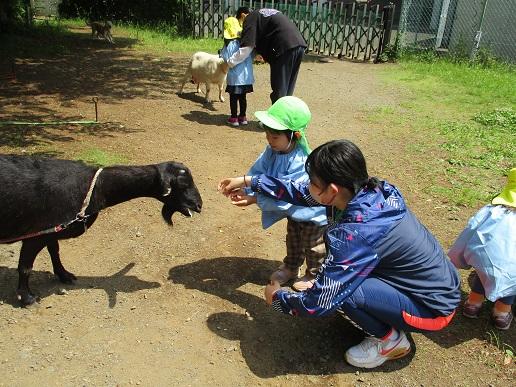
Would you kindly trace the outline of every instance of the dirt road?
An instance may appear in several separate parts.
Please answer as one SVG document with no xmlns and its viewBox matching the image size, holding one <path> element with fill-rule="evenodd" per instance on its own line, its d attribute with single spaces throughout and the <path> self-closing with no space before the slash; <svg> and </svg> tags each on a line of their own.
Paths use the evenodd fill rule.
<svg viewBox="0 0 516 387">
<path fill-rule="evenodd" d="M 71 53 L 57 58 L 18 58 L 16 83 L 0 89 L 3 102 L 1 117 L 47 120 L 93 117 L 92 96 L 99 95 L 99 118 L 104 124 L 95 127 L 63 126 L 57 127 L 3 128 L 0 144 L 1 152 L 38 153 L 72 159 L 85 149 L 96 148 L 125 157 L 132 164 L 147 164 L 179 159 L 190 167 L 205 202 L 202 214 L 187 219 L 176 213 L 172 229 L 162 222 L 159 202 L 142 198 L 103 211 L 94 226 L 82 237 L 60 243 L 64 266 L 79 277 L 75 286 L 61 286 L 52 275 L 49 256 L 42 253 L 36 261 L 30 286 L 41 296 L 41 303 L 27 309 L 19 308 L 15 296 L 19 243 L 0 246 L 0 385 L 178 385 L 185 386 L 228 385 L 323 386 L 370 385 L 377 386 L 476 385 L 509 386 L 515 368 L 502 366 L 502 354 L 485 340 L 489 325 L 457 317 L 449 329 L 431 335 L 413 334 L 416 351 L 409 357 L 369 372 L 358 371 L 343 362 L 345 349 L 361 340 L 361 333 L 340 317 L 317 320 L 296 319 L 278 314 L 264 304 L 262 294 L 265 281 L 284 256 L 285 222 L 262 231 L 257 208 L 235 208 L 215 190 L 219 178 L 243 174 L 265 146 L 265 139 L 254 121 L 245 127 L 234 128 L 224 124 L 229 110 L 228 102 L 206 106 L 191 87 L 183 97 L 175 94 L 187 57 L 141 54 L 124 47 L 121 39 L 114 50 L 84 37 Z M 389 179 L 404 191 L 412 208 L 447 247 L 469 215 L 466 210 L 457 221 L 443 225 L 447 210 L 438 208 L 412 185 L 418 173 L 406 167 L 404 147 L 399 135 L 365 119 L 368 111 L 379 106 L 394 106 L 407 96 L 403 90 L 384 87 L 377 77 L 381 66 L 344 62 L 322 63 L 308 57 L 300 73 L 296 94 L 308 102 L 314 117 L 307 134 L 312 146 L 334 138 L 350 138 L 361 146 L 373 173 Z M 255 66 L 257 82 L 248 103 L 250 112 L 269 107 L 268 65 Z M 502 337 L 506 342 L 515 339 L 514 331 Z"/>
</svg>

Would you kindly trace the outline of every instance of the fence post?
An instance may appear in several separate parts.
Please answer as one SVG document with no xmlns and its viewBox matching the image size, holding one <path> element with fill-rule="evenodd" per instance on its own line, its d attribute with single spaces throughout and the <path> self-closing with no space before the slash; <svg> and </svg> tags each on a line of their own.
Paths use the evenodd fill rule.
<svg viewBox="0 0 516 387">
<path fill-rule="evenodd" d="M 377 55 L 375 59 L 375 63 L 379 62 L 380 57 L 384 50 L 390 42 L 391 33 L 392 27 L 392 17 L 394 6 L 393 4 L 388 4 L 383 9 L 382 24 L 383 32 L 381 33 Z"/>
<path fill-rule="evenodd" d="M 479 48 L 482 35 L 482 28 L 485 16 L 488 0 L 484 0 L 484 4 L 482 13 L 479 25 L 479 28 L 475 35 L 474 42 L 470 56 L 470 61 L 474 61 Z"/>
<path fill-rule="evenodd" d="M 435 49 L 439 49 L 441 46 L 447 19 L 450 0 L 444 0 L 442 6 L 437 34 L 436 38 Z"/>
</svg>

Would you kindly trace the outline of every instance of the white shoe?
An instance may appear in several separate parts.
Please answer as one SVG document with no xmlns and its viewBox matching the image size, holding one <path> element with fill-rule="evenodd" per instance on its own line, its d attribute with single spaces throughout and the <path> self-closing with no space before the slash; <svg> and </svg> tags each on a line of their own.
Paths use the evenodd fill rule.
<svg viewBox="0 0 516 387">
<path fill-rule="evenodd" d="M 359 344 L 350 348 L 346 352 L 346 361 L 353 366 L 363 368 L 374 368 L 381 365 L 388 360 L 394 360 L 405 356 L 411 351 L 411 346 L 404 332 L 398 331 L 393 330 L 389 338 L 383 340 L 373 337 L 367 337 Z M 396 336 L 396 339 L 391 338 Z"/>
</svg>

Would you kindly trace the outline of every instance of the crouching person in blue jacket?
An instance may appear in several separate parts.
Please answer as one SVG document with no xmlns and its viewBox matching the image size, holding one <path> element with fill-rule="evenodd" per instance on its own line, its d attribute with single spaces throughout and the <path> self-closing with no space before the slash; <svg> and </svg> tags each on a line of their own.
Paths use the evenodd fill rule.
<svg viewBox="0 0 516 387">
<path fill-rule="evenodd" d="M 313 206 L 326 205 L 329 224 L 325 237 L 327 256 L 316 277 L 314 286 L 306 291 L 294 292 L 281 288 L 278 282 L 271 282 L 265 289 L 266 301 L 278 311 L 296 316 L 319 317 L 341 310 L 353 322 L 364 330 L 367 335 L 363 342 L 346 350 L 346 361 L 355 367 L 374 368 L 389 360 L 401 358 L 410 352 L 411 346 L 405 332 L 435 331 L 445 328 L 450 322 L 460 301 L 460 277 L 434 236 L 424 227 L 407 207 L 401 194 L 395 186 L 368 175 L 365 159 L 359 148 L 348 140 L 335 140 L 322 145 L 310 153 L 305 167 L 311 181 L 305 184 L 261 175 L 223 179 L 219 184 L 219 191 L 240 201 L 241 188 L 249 184 L 252 190 L 296 205 Z"/>
</svg>

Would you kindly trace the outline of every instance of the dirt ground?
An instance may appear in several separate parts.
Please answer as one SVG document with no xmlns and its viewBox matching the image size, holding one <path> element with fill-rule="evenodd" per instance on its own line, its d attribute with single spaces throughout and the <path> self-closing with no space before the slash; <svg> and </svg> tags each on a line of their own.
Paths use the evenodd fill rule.
<svg viewBox="0 0 516 387">
<path fill-rule="evenodd" d="M 131 39 L 118 38 L 115 48 L 89 38 L 87 30 L 80 30 L 69 53 L 58 57 L 38 58 L 16 58 L 16 82 L 0 84 L 0 119 L 43 121 L 94 118 L 92 96 L 99 96 L 99 125 L 0 127 L 0 152 L 5 153 L 37 153 L 71 159 L 89 147 L 124 156 L 132 164 L 147 164 L 170 160 L 182 161 L 191 169 L 204 201 L 203 213 L 188 219 L 176 213 L 172 229 L 162 222 L 159 201 L 139 199 L 104 210 L 92 228 L 82 237 L 60 243 L 64 266 L 79 277 L 74 286 L 62 286 L 53 276 L 48 254 L 39 254 L 30 283 L 42 302 L 29 308 L 20 308 L 15 297 L 19 243 L 0 246 L 0 385 L 166 385 L 197 386 L 213 385 L 330 386 L 445 386 L 514 386 L 514 364 L 506 365 L 495 340 L 515 346 L 516 328 L 493 339 L 486 310 L 479 321 L 468 321 L 458 315 L 447 330 L 430 334 L 412 334 L 415 349 L 410 356 L 372 371 L 358 371 L 344 362 L 344 351 L 361 340 L 362 334 L 339 316 L 318 320 L 298 319 L 276 313 L 263 302 L 263 286 L 284 255 L 285 222 L 263 231 L 257 208 L 234 208 L 215 188 L 221 177 L 243 175 L 267 143 L 254 121 L 245 127 L 229 127 L 225 123 L 229 109 L 228 102 L 205 105 L 190 83 L 184 95 L 176 94 L 187 56 L 144 54 L 131 50 Z M 404 149 L 412 141 L 365 119 L 367 112 L 379 106 L 394 106 L 410 96 L 405 90 L 384 86 L 377 77 L 382 65 L 343 62 L 321 63 L 309 56 L 301 67 L 296 92 L 310 106 L 314 119 L 307 132 L 312 146 L 334 138 L 350 138 L 364 150 L 372 173 L 387 178 L 401 188 L 414 211 L 447 248 L 473 210 L 463 210 L 450 216 L 449 209 L 419 191 L 418 175 Z M 255 66 L 255 92 L 249 96 L 249 113 L 269 107 L 268 65 Z"/>
</svg>

